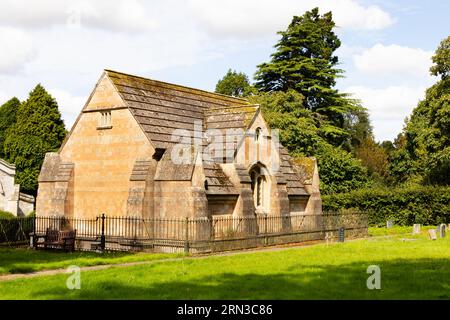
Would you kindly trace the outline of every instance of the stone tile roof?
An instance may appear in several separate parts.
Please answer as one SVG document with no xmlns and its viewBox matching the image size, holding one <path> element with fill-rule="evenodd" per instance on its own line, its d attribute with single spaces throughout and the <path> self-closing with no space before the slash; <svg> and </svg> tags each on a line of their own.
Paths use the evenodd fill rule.
<svg viewBox="0 0 450 320">
<path fill-rule="evenodd" d="M 302 177 L 298 170 L 294 170 L 294 165 L 292 157 L 288 153 L 288 152 L 284 147 L 280 145 L 280 174 L 282 174 L 287 184 L 286 184 L 288 195 L 309 195 L 304 188 L 302 181 Z"/>
<path fill-rule="evenodd" d="M 213 162 L 209 162 L 203 161 L 203 167 L 205 175 L 208 185 L 207 194 L 237 194 L 239 193 L 227 175 L 223 171 L 219 164 Z"/>
<path fill-rule="evenodd" d="M 237 98 L 149 79 L 105 69 L 107 75 L 141 127 L 155 147 L 161 149 L 166 149 L 155 177 L 156 180 L 190 180 L 192 176 L 194 165 L 175 165 L 170 160 L 170 148 L 179 141 L 172 141 L 172 132 L 177 129 L 185 129 L 185 133 L 179 132 L 173 136 L 180 138 L 188 134 L 194 136 L 194 126 L 197 122 L 203 126 L 202 130 L 209 129 L 218 129 L 223 133 L 227 130 L 241 129 L 244 134 L 259 112 L 259 106 L 250 104 L 246 99 Z M 280 155 L 282 160 L 280 173 L 276 177 L 282 183 L 287 183 L 288 195 L 308 195 L 300 181 L 300 175 L 294 170 L 292 159 L 282 146 Z M 211 193 L 232 193 L 236 192 L 235 188 L 218 164 L 204 162 L 204 170 Z M 239 136 L 231 144 L 224 143 L 223 156 L 228 157 L 233 154 L 239 142 L 243 137 Z M 139 179 L 140 164 L 135 170 L 134 178 Z M 249 179 L 241 169 L 240 176 L 241 180 Z M 201 144 L 204 146 L 208 143 L 203 138 Z"/>
<path fill-rule="evenodd" d="M 244 99 L 236 98 L 171 84 L 108 70 L 105 70 L 108 76 L 140 125 L 156 148 L 160 148 L 165 149 L 176 142 L 172 142 L 172 134 L 175 129 L 183 129 L 188 131 L 193 136 L 194 125 L 195 121 L 200 121 L 204 126 L 205 112 L 210 111 L 214 113 L 214 109 L 223 110 L 236 109 L 235 115 L 240 119 L 248 117 L 245 112 L 245 110 L 239 107 L 250 104 Z M 182 137 L 181 133 L 175 136 Z M 239 113 L 245 114 L 240 117 Z"/>
</svg>

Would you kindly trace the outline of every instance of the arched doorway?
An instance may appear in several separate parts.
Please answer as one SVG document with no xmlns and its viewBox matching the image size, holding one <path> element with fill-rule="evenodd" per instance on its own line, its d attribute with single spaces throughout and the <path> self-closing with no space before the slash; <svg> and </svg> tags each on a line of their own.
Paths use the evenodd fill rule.
<svg viewBox="0 0 450 320">
<path fill-rule="evenodd" d="M 270 191 L 269 188 L 269 178 L 267 170 L 263 165 L 257 164 L 251 168 L 250 172 L 251 182 L 251 187 L 253 194 L 254 204 L 256 209 L 256 213 L 262 214 L 267 214 L 270 201 L 269 200 Z"/>
</svg>

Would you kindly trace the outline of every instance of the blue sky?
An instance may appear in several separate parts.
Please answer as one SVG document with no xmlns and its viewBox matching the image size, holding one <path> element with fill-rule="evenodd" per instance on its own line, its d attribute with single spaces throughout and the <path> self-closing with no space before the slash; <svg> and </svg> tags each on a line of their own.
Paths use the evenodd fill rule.
<svg viewBox="0 0 450 320">
<path fill-rule="evenodd" d="M 268 60 L 278 38 L 275 32 L 286 28 L 293 15 L 299 15 L 317 5 L 323 12 L 332 10 L 338 27 L 337 32 L 342 41 L 342 47 L 337 51 L 346 77 L 338 81 L 338 88 L 359 98 L 369 111 L 377 140 L 392 140 L 401 131 L 404 119 L 424 95 L 424 90 L 437 80 L 427 73 L 431 63 L 430 57 L 442 39 L 450 35 L 450 2 L 442 1 L 298 0 L 227 0 L 177 0 L 155 1 L 125 0 L 44 0 L 31 2 L 23 0 L 3 0 L 0 16 L 0 104 L 15 95 L 24 100 L 36 83 L 41 83 L 56 97 L 67 126 L 71 126 L 104 68 L 108 68 L 161 80 L 213 91 L 217 81 L 230 68 L 253 75 L 257 64 Z"/>
</svg>

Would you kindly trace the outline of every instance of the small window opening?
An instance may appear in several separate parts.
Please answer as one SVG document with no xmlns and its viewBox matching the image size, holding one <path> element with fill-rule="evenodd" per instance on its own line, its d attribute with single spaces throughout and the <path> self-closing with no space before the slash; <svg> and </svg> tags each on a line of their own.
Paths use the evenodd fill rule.
<svg viewBox="0 0 450 320">
<path fill-rule="evenodd" d="M 261 134 L 261 129 L 259 126 L 255 131 L 255 141 L 259 141 Z"/>
<path fill-rule="evenodd" d="M 101 112 L 100 115 L 100 123 L 99 128 L 111 128 L 112 126 L 111 110 L 106 112 Z"/>
</svg>

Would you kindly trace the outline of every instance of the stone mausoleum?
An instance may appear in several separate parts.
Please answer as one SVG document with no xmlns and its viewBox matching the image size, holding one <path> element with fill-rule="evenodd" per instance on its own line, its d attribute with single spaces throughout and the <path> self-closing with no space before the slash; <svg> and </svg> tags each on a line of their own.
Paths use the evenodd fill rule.
<svg viewBox="0 0 450 320">
<path fill-rule="evenodd" d="M 0 210 L 5 211 L 11 213 L 16 216 L 22 217 L 28 214 L 34 210 L 34 197 L 20 192 L 20 185 L 15 183 L 15 166 L 9 163 L 4 160 L 0 159 Z"/>
<path fill-rule="evenodd" d="M 94 218 L 104 213 L 108 216 L 127 216 L 147 218 L 234 216 L 313 214 L 322 213 L 318 169 L 314 158 L 292 158 L 278 142 L 277 134 L 267 126 L 258 105 L 253 105 L 246 100 L 139 77 L 105 69 L 58 153 L 46 154 L 39 178 L 39 188 L 36 207 L 37 216 L 60 216 L 79 218 Z"/>
</svg>

